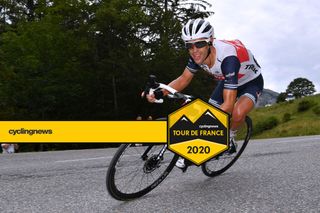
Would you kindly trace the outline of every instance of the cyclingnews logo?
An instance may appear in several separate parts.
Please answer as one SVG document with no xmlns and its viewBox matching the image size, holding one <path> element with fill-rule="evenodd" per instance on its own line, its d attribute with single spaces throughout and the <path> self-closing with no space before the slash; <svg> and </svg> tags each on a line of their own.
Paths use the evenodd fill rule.
<svg viewBox="0 0 320 213">
<path fill-rule="evenodd" d="M 29 129 L 21 128 L 19 129 L 9 129 L 8 133 L 11 135 L 15 136 L 16 135 L 29 135 L 31 136 L 37 134 L 35 135 L 44 134 L 53 134 L 53 130 L 51 129 Z"/>
<path fill-rule="evenodd" d="M 229 137 L 229 127 L 230 119 L 229 114 L 205 102 L 200 99 L 196 99 L 174 112 L 168 116 L 168 146 L 170 150 L 183 157 L 189 160 L 198 166 L 216 156 L 222 152 L 228 149 Z"/>
</svg>

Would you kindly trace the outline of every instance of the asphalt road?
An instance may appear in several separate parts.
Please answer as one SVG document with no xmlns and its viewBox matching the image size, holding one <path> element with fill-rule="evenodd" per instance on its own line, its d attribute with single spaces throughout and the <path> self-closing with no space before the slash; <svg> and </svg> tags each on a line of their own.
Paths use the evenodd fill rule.
<svg viewBox="0 0 320 213">
<path fill-rule="evenodd" d="M 42 212 L 75 212 L 79 213 L 98 212 L 211 212 L 306 212 L 320 212 L 320 134 L 319 136 L 299 137 L 251 141 L 244 153 L 234 166 L 225 173 L 215 178 L 209 178 L 202 174 L 201 169 L 197 167 L 192 167 L 184 174 L 176 167 L 164 182 L 153 191 L 140 199 L 128 202 L 123 202 L 115 200 L 107 193 L 105 185 L 105 177 L 108 165 L 116 149 L 104 149 L 32 153 L 20 153 L 9 155 L 0 155 L 0 212 Z"/>
</svg>

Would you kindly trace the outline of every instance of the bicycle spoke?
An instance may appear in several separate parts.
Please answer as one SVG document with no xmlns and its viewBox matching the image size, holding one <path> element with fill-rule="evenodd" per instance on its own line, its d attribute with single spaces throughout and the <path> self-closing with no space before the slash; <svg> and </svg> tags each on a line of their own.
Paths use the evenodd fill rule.
<svg viewBox="0 0 320 213">
<path fill-rule="evenodd" d="M 177 158 L 171 151 L 165 151 L 162 157 L 159 158 L 159 154 L 161 149 L 165 148 L 164 145 L 159 145 L 132 147 L 128 145 L 123 145 L 119 150 L 110 164 L 107 174 L 107 186 L 108 190 L 116 199 L 120 199 L 120 197 L 136 197 L 146 193 L 151 190 L 165 178 L 172 169 Z M 141 156 L 145 154 L 144 160 Z"/>
<path fill-rule="evenodd" d="M 218 175 L 222 173 L 231 167 L 239 157 L 244 150 L 249 140 L 251 132 L 252 126 L 251 119 L 248 117 L 246 117 L 246 121 L 242 128 L 238 132 L 238 134 L 236 140 L 237 147 L 235 152 L 231 153 L 230 149 L 226 151 L 220 155 L 214 158 L 202 165 L 202 171 L 203 171 L 205 175 L 212 177 Z"/>
</svg>

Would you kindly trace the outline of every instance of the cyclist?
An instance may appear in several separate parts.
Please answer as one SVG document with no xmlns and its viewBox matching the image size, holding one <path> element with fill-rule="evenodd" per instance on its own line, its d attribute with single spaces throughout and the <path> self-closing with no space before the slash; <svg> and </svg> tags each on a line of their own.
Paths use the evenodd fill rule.
<svg viewBox="0 0 320 213">
<path fill-rule="evenodd" d="M 254 107 L 263 89 L 263 78 L 261 72 L 261 68 L 250 51 L 238 40 L 229 41 L 225 40 L 217 40 L 214 36 L 214 29 L 208 21 L 199 18 L 190 20 L 182 27 L 182 38 L 185 42 L 185 46 L 189 53 L 190 57 L 185 69 L 181 75 L 168 85 L 179 91 L 181 91 L 188 86 L 196 73 L 200 70 L 204 70 L 215 77 L 219 81 L 209 100 L 212 105 L 219 107 L 232 115 L 230 138 L 230 146 L 229 153 L 236 152 L 236 145 L 234 138 L 237 130 L 244 121 L 246 116 Z M 146 96 L 149 102 L 153 102 L 169 93 L 164 90 L 160 90 L 151 95 Z M 181 159 L 177 162 L 176 166 L 182 169 L 186 168 L 184 161 L 185 160 Z"/>
</svg>

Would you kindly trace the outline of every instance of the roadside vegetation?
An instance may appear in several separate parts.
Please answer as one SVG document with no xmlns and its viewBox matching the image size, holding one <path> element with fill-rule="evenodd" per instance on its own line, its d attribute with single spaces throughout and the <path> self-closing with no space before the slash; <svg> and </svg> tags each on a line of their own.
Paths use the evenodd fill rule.
<svg viewBox="0 0 320 213">
<path fill-rule="evenodd" d="M 167 102 L 161 106 L 155 106 L 141 100 L 140 94 L 150 73 L 158 76 L 158 81 L 166 83 L 181 74 L 187 63 L 188 54 L 181 39 L 181 25 L 191 18 L 206 18 L 214 14 L 210 1 L 200 0 L 189 1 L 183 0 L 124 1 L 120 0 L 98 1 L 93 0 L 59 1 L 21 0 L 17 1 L 0 1 L 0 121 L 93 121 L 134 120 L 140 116 L 144 119 L 162 117 L 180 107 L 180 103 Z M 290 102 L 283 102 L 270 107 L 257 109 L 251 114 L 255 126 L 255 138 L 319 134 L 320 95 L 309 97 L 315 92 L 313 83 L 303 78 L 297 78 L 288 87 L 287 91 L 282 93 L 278 101 L 283 101 L 289 93 L 296 97 L 309 96 Z M 20 151 L 38 151 L 111 147 L 119 144 L 39 144 L 21 144 Z M 208 101 L 210 92 L 216 85 L 215 80 L 200 72 L 185 92 Z"/>
<path fill-rule="evenodd" d="M 278 103 L 268 107 L 258 108 L 251 112 L 249 116 L 252 118 L 253 122 L 254 131 L 253 138 L 263 138 L 286 137 L 293 136 L 312 135 L 316 135 L 320 134 L 320 94 L 316 94 L 318 95 L 304 97 L 289 101 Z"/>
</svg>

